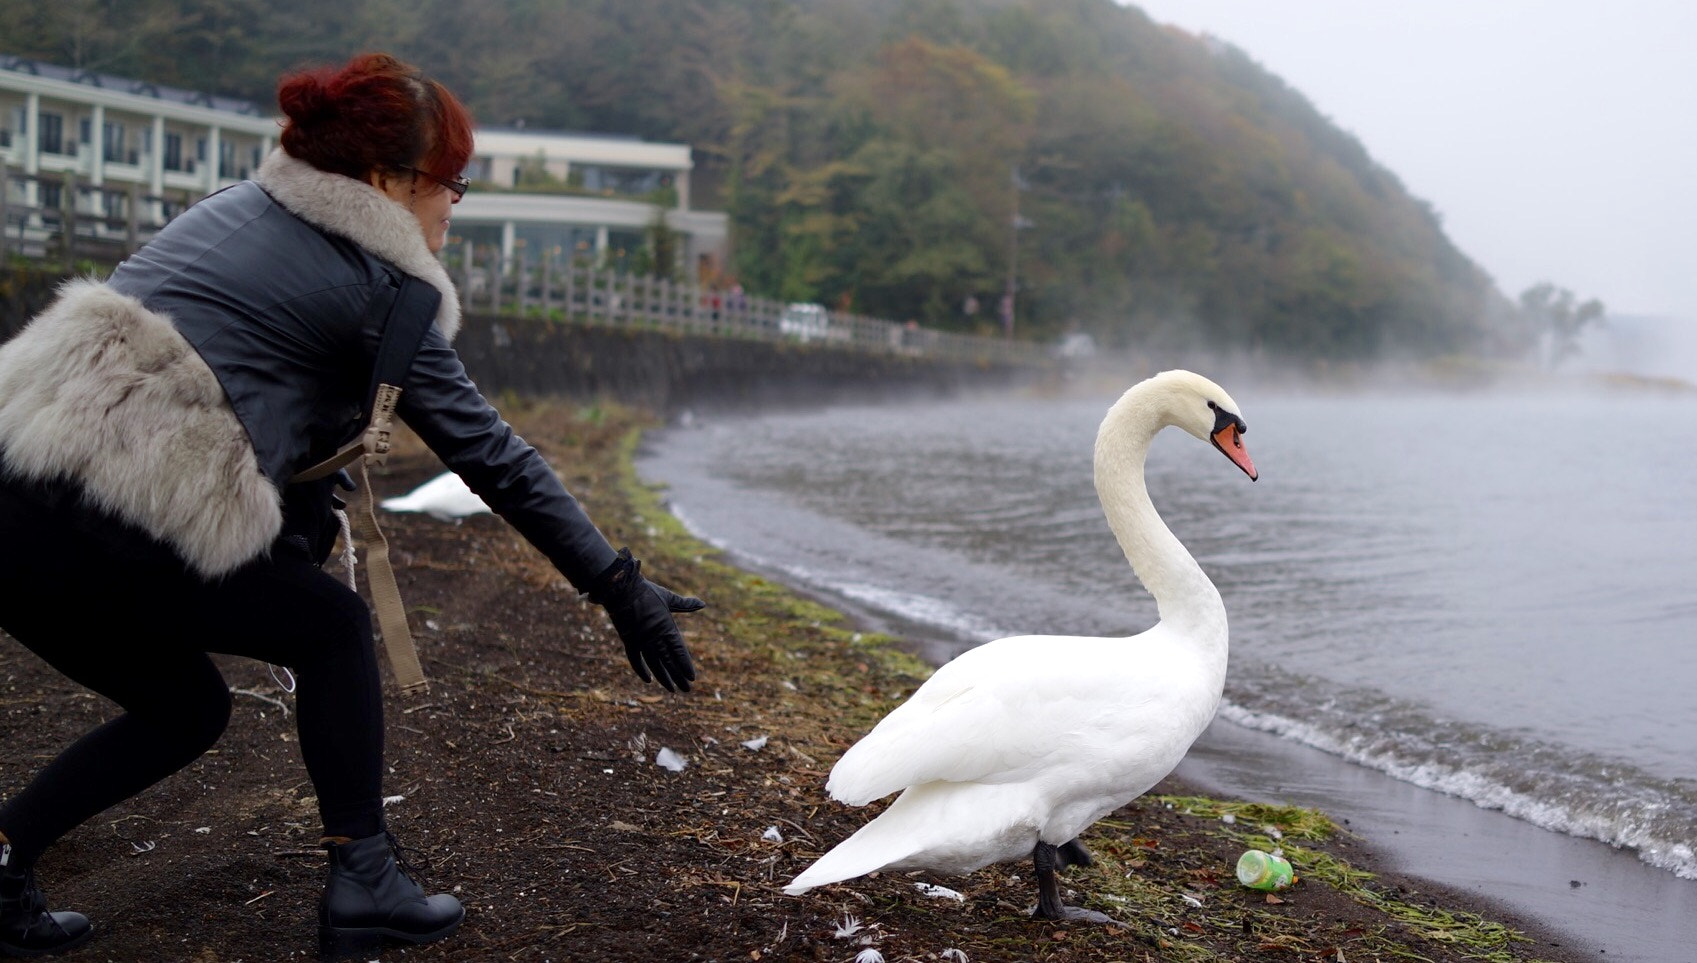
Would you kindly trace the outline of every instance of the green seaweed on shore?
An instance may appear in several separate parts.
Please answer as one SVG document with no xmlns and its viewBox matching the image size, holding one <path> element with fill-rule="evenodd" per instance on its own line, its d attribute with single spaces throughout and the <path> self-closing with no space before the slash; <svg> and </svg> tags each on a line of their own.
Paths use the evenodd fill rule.
<svg viewBox="0 0 1697 963">
<path fill-rule="evenodd" d="M 1301 807 L 1238 801 L 1226 801 L 1194 796 L 1156 796 L 1156 800 L 1183 813 L 1228 821 L 1233 825 L 1249 825 L 1265 829 L 1276 829 L 1282 838 L 1321 840 L 1330 838 L 1340 830 L 1331 819 L 1318 811 Z"/>
<path fill-rule="evenodd" d="M 1309 809 L 1187 796 L 1154 796 L 1137 805 L 1160 805 L 1198 821 L 1196 832 L 1231 839 L 1239 848 L 1280 849 L 1296 870 L 1301 884 L 1325 885 L 1378 912 L 1421 938 L 1446 945 L 1463 957 L 1487 963 L 1514 963 L 1508 945 L 1529 941 L 1517 931 L 1471 913 L 1421 906 L 1399 899 L 1375 887 L 1376 875 L 1355 868 L 1333 854 L 1291 843 L 1291 839 L 1326 840 L 1340 831 L 1326 815 Z M 1242 934 L 1241 949 L 1326 955 L 1337 934 L 1320 933 L 1311 921 L 1202 891 L 1173 890 L 1173 874 L 1157 870 L 1156 842 L 1127 837 L 1133 825 L 1109 818 L 1095 825 L 1088 839 L 1103 883 L 1096 894 L 1104 911 L 1132 909 L 1136 917 L 1156 926 L 1154 937 L 1167 959 L 1222 960 L 1208 948 L 1183 940 L 1184 933 Z M 1427 960 L 1406 946 L 1406 936 L 1381 926 L 1345 928 L 1352 958 L 1366 958 L 1364 954 L 1410 960 Z M 1232 891 L 1236 885 L 1230 869 L 1189 868 L 1182 875 Z M 1278 829 L 1277 840 L 1266 830 Z M 1245 824 L 1261 831 L 1241 829 Z"/>
<path fill-rule="evenodd" d="M 1156 797 L 1162 802 L 1188 814 L 1221 820 L 1221 832 L 1246 847 L 1270 851 L 1279 848 L 1297 871 L 1299 878 L 1323 883 L 1419 932 L 1425 938 L 1462 947 L 1467 956 L 1491 963 L 1508 963 L 1514 958 L 1504 950 L 1511 943 L 1528 941 L 1511 927 L 1483 919 L 1475 914 L 1422 907 L 1397 899 L 1374 887 L 1376 875 L 1353 867 L 1332 854 L 1294 844 L 1292 839 L 1326 840 L 1341 830 L 1319 811 L 1299 807 L 1216 800 L 1200 797 Z M 1237 828 L 1245 826 L 1257 827 L 1260 833 Z"/>
</svg>

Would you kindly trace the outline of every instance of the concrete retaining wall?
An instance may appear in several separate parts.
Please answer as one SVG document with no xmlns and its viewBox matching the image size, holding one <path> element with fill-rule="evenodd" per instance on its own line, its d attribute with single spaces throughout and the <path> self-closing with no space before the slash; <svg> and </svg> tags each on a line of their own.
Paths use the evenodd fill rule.
<svg viewBox="0 0 1697 963">
<path fill-rule="evenodd" d="M 912 357 L 860 353 L 824 345 L 690 336 L 664 331 L 611 328 L 468 316 L 455 344 L 473 377 L 486 393 L 561 397 L 585 401 L 608 398 L 666 413 L 692 408 L 745 409 L 770 406 L 944 395 L 967 389 L 1017 386 L 1049 376 L 1048 369 L 1030 365 L 935 361 Z"/>
</svg>

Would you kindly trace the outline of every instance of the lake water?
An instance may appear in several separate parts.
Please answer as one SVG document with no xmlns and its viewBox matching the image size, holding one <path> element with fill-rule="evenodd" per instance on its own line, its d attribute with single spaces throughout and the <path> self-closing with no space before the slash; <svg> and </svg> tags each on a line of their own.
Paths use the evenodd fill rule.
<svg viewBox="0 0 1697 963">
<path fill-rule="evenodd" d="M 1158 436 L 1148 462 L 1149 490 L 1160 512 L 1218 585 L 1231 618 L 1232 652 L 1223 718 L 1571 836 L 1627 847 L 1659 871 L 1697 880 L 1697 443 L 1697 397 L 1653 394 L 1344 395 L 1308 397 L 1230 386 L 1250 428 L 1245 440 L 1262 476 L 1253 484 L 1215 451 L 1174 429 Z M 1124 636 L 1153 624 L 1155 611 L 1107 529 L 1092 485 L 1091 450 L 1097 425 L 1112 399 L 1013 396 L 706 419 L 659 435 L 640 467 L 645 478 L 671 485 L 673 508 L 693 530 L 750 565 L 891 620 L 939 659 L 991 637 L 1028 632 Z"/>
</svg>

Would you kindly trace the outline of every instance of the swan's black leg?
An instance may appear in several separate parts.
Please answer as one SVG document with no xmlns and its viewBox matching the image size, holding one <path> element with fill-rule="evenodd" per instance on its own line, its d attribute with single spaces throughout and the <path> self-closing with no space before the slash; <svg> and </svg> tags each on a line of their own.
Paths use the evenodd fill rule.
<svg viewBox="0 0 1697 963">
<path fill-rule="evenodd" d="M 1074 839 L 1057 847 L 1056 868 L 1063 869 L 1074 866 L 1087 867 L 1093 866 L 1093 857 L 1078 838 Z"/>
<path fill-rule="evenodd" d="M 1039 841 L 1032 852 L 1038 885 L 1038 902 L 1034 912 L 1034 917 L 1051 920 L 1099 923 L 1121 926 L 1126 925 L 1106 915 L 1098 912 L 1065 905 L 1062 900 L 1056 870 L 1059 847 Z"/>
</svg>

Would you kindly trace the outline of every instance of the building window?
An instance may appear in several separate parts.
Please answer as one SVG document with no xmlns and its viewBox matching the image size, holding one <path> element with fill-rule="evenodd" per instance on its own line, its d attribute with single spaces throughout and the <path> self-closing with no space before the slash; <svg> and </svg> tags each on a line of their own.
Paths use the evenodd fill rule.
<svg viewBox="0 0 1697 963">
<path fill-rule="evenodd" d="M 238 176 L 236 158 L 236 145 L 228 140 L 221 140 L 219 146 L 219 178 L 233 178 Z"/>
<path fill-rule="evenodd" d="M 581 176 L 582 187 L 591 192 L 609 195 L 640 196 L 649 194 L 670 184 L 670 177 L 662 171 L 597 165 L 574 165 L 573 176 Z"/>
<path fill-rule="evenodd" d="M 38 146 L 39 152 L 45 154 L 59 154 L 64 153 L 63 131 L 63 119 L 61 115 L 53 113 L 40 113 L 40 142 Z"/>
<path fill-rule="evenodd" d="M 78 127 L 79 133 L 78 142 L 85 144 L 92 140 L 92 122 L 90 118 L 85 117 L 79 119 Z"/>
<path fill-rule="evenodd" d="M 44 219 L 50 219 L 56 223 L 59 218 L 59 214 L 63 201 L 62 185 L 57 182 L 41 181 L 38 188 L 38 195 Z"/>
<path fill-rule="evenodd" d="M 614 229 L 608 231 L 605 258 L 607 265 L 623 270 L 637 254 L 646 250 L 648 237 L 641 232 Z"/>
<path fill-rule="evenodd" d="M 174 132 L 166 132 L 164 138 L 163 161 L 163 169 L 173 171 L 183 171 L 182 140 L 182 134 Z"/>
<path fill-rule="evenodd" d="M 121 163 L 134 163 L 135 159 L 129 155 L 126 149 L 126 131 L 124 125 L 120 123 L 108 122 L 103 124 L 103 159 L 108 162 Z"/>
</svg>

